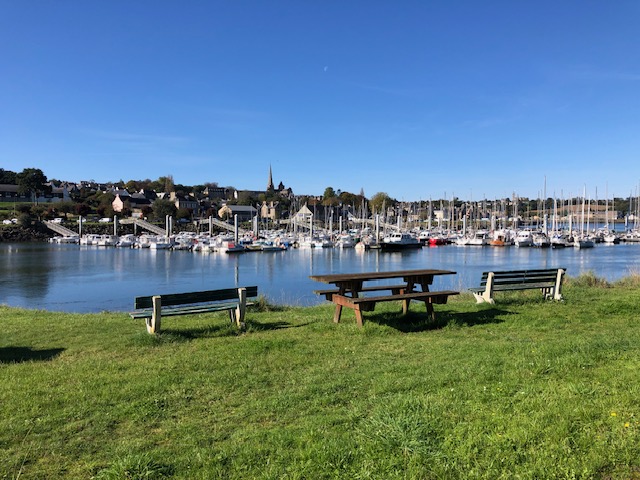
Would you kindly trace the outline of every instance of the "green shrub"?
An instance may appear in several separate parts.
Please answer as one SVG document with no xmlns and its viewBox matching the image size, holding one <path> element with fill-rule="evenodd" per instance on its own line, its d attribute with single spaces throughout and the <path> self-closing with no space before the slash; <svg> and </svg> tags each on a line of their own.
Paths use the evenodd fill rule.
<svg viewBox="0 0 640 480">
<path fill-rule="evenodd" d="M 610 288 L 611 285 L 606 279 L 596 276 L 592 270 L 587 272 L 583 273 L 576 277 L 568 277 L 566 280 L 566 284 L 571 286 L 580 287 Z"/>
</svg>

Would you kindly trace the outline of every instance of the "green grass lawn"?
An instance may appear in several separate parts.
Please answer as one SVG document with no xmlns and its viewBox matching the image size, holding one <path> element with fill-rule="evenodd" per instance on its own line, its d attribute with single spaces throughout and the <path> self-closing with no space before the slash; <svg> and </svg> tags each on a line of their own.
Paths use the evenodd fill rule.
<svg viewBox="0 0 640 480">
<path fill-rule="evenodd" d="M 270 308 L 249 311 L 247 331 L 243 334 L 230 327 L 225 313 L 163 319 L 161 335 L 147 335 L 143 321 L 132 321 L 126 313 L 65 314 L 0 307 L 0 479 L 85 478 L 154 478 L 378 479 L 561 478 L 640 479 L 640 289 L 633 281 L 606 288 L 575 280 L 567 285 L 563 303 L 545 302 L 534 291 L 499 295 L 496 305 L 476 305 L 469 294 L 454 298 L 446 305 L 436 305 L 437 324 L 426 322 L 417 303 L 407 318 L 398 317 L 399 305 L 382 304 L 365 316 L 365 328 L 356 328 L 352 311 L 344 311 L 342 324 L 333 324 L 331 304 L 310 308 Z"/>
</svg>

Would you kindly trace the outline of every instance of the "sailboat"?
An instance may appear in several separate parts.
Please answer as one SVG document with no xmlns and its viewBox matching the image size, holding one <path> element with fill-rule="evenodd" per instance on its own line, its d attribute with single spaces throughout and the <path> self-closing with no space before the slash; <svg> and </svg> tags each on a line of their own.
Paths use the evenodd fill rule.
<svg viewBox="0 0 640 480">
<path fill-rule="evenodd" d="M 574 239 L 574 247 L 581 249 L 588 248 L 593 248 L 595 245 L 595 241 L 588 235 L 589 223 L 588 217 L 590 212 L 587 213 L 587 228 L 585 233 L 584 228 L 585 202 L 586 190 L 586 186 L 583 196 L 581 216 L 581 226 L 580 235 Z M 590 207 L 590 201 L 589 203 L 589 209 Z"/>
</svg>

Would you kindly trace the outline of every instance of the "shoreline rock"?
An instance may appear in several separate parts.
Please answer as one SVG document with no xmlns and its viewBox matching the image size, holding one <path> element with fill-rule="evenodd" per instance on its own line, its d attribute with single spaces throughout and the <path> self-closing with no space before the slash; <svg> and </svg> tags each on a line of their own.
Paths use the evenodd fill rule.
<svg viewBox="0 0 640 480">
<path fill-rule="evenodd" d="M 47 242 L 52 236 L 46 228 L 42 231 L 44 227 L 37 226 L 25 227 L 18 225 L 10 225 L 0 227 L 0 242 Z"/>
</svg>

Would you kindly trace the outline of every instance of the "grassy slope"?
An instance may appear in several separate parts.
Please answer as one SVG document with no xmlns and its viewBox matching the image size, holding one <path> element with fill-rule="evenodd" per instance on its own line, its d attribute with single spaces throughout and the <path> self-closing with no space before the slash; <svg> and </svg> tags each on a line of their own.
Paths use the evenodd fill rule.
<svg viewBox="0 0 640 480">
<path fill-rule="evenodd" d="M 567 286 L 565 303 L 544 302 L 531 292 L 500 296 L 496 306 L 477 306 L 466 294 L 438 307 L 439 325 L 424 324 L 420 314 L 398 322 L 395 305 L 383 305 L 365 316 L 365 327 L 358 330 L 349 311 L 340 325 L 331 323 L 331 305 L 249 313 L 249 332 L 240 335 L 228 326 L 224 314 L 169 318 L 163 322 L 164 333 L 156 337 L 145 334 L 143 323 L 131 320 L 126 314 L 70 315 L 0 307 L 0 478 L 461 478 L 640 478 L 640 329 L 638 314 L 640 290 L 636 287 L 599 288 Z"/>
</svg>

